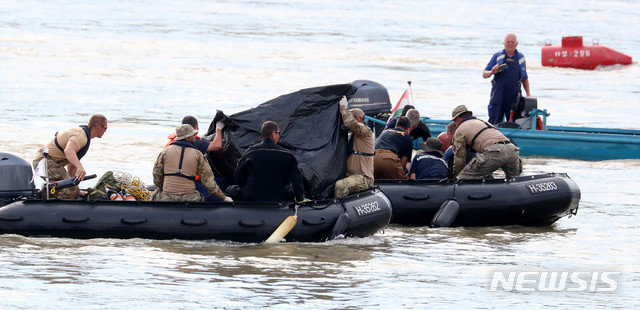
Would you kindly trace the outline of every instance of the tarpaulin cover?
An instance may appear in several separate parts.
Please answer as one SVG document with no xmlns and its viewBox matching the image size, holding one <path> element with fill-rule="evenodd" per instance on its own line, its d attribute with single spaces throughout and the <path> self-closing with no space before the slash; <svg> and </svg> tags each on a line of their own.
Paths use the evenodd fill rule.
<svg viewBox="0 0 640 310">
<path fill-rule="evenodd" d="M 339 111 L 338 101 L 345 95 L 349 98 L 357 89 L 350 83 L 304 89 L 278 97 L 251 109 L 228 116 L 219 110 L 208 129 L 207 140 L 215 131 L 215 123 L 222 120 L 226 125 L 223 131 L 223 150 L 209 154 L 209 159 L 215 174 L 224 176 L 230 184 L 234 184 L 233 173 L 240 158 L 247 148 L 261 141 L 260 129 L 264 121 L 274 121 L 279 125 L 280 133 L 278 144 L 292 152 L 297 158 L 305 183 L 305 197 L 313 199 L 333 198 L 333 183 L 345 175 L 346 161 L 347 130 L 343 126 Z"/>
</svg>

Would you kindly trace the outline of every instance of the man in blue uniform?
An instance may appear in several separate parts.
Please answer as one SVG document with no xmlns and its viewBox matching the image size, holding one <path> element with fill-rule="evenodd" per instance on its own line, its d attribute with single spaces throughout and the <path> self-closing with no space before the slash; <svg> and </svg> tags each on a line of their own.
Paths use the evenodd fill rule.
<svg viewBox="0 0 640 310">
<path fill-rule="evenodd" d="M 516 34 L 510 33 L 505 35 L 503 44 L 505 49 L 494 54 L 483 72 L 483 78 L 488 78 L 494 76 L 492 83 L 491 98 L 488 106 L 489 122 L 495 124 L 503 122 L 503 119 L 509 119 L 509 113 L 518 96 L 521 92 L 521 84 L 526 93 L 526 96 L 530 96 L 530 91 L 528 77 L 526 71 L 526 64 L 524 55 L 516 50 L 518 43 Z"/>
<path fill-rule="evenodd" d="M 265 121 L 261 128 L 262 141 L 248 148 L 239 162 L 235 171 L 235 178 L 239 187 L 239 200 L 244 201 L 286 201 L 292 198 L 299 202 L 304 200 L 304 193 L 303 176 L 298 166 L 298 162 L 294 154 L 277 144 L 280 136 L 280 132 L 277 123 L 270 121 Z M 291 183 L 294 197 L 288 197 L 287 188 Z"/>
<path fill-rule="evenodd" d="M 442 143 L 439 139 L 430 136 L 425 142 L 421 142 L 420 146 L 424 152 L 415 155 L 412 161 L 409 173 L 409 179 L 443 179 L 447 178 L 448 170 L 448 166 L 443 157 L 443 152 L 441 151 Z"/>
</svg>

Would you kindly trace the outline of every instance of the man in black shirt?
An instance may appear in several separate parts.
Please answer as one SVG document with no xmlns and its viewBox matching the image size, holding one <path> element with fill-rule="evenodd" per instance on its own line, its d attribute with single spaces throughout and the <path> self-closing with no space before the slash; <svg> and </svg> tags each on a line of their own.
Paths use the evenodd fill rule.
<svg viewBox="0 0 640 310">
<path fill-rule="evenodd" d="M 277 144 L 280 136 L 280 132 L 277 124 L 271 121 L 267 121 L 262 124 L 261 133 L 262 141 L 248 148 L 239 162 L 235 172 L 235 179 L 240 189 L 238 201 L 282 201 L 289 200 L 286 187 L 291 183 L 293 189 L 295 201 L 304 201 L 304 194 L 303 177 L 298 165 L 296 157 L 290 152 Z"/>
<path fill-rule="evenodd" d="M 404 179 L 406 176 L 406 164 L 411 160 L 412 150 L 412 142 L 409 134 L 411 126 L 411 121 L 406 117 L 402 116 L 397 119 L 395 128 L 384 130 L 376 140 L 375 146 L 374 165 L 374 179 Z"/>
</svg>

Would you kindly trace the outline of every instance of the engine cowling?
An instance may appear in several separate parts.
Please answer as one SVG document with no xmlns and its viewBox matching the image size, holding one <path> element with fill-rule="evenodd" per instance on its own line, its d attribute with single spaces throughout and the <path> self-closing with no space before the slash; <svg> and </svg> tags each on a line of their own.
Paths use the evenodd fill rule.
<svg viewBox="0 0 640 310">
<path fill-rule="evenodd" d="M 17 156 L 7 153 L 0 153 L 0 202 L 7 202 L 20 197 L 33 195 L 35 191 L 35 186 L 33 181 L 32 183 L 33 175 L 31 165 L 21 158 Z"/>
</svg>

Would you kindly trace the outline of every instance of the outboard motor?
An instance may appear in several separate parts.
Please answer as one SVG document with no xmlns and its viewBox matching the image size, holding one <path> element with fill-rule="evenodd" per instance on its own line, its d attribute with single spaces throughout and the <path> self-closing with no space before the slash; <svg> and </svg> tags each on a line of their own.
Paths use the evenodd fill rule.
<svg viewBox="0 0 640 310">
<path fill-rule="evenodd" d="M 33 196 L 35 191 L 35 186 L 32 180 L 33 175 L 31 165 L 24 160 L 14 155 L 6 153 L 0 153 L 0 206 L 26 196 Z"/>
<path fill-rule="evenodd" d="M 387 120 L 391 107 L 391 105 L 387 89 L 382 85 L 376 82 L 368 80 L 357 80 L 350 83 L 358 88 L 349 100 L 349 108 L 359 108 L 368 116 L 385 121 Z M 384 125 L 378 124 L 369 124 L 377 137 L 384 129 Z"/>
<path fill-rule="evenodd" d="M 532 119 L 529 119 L 530 113 L 533 109 L 537 109 L 537 98 L 533 97 L 521 97 L 515 105 L 513 115 L 513 120 L 518 126 L 522 125 L 521 128 L 524 129 L 532 129 Z"/>
<path fill-rule="evenodd" d="M 511 111 L 511 121 L 506 122 L 498 124 L 498 127 L 505 128 L 509 128 L 532 129 L 532 120 L 538 120 L 535 118 L 530 118 L 532 111 L 538 107 L 537 102 L 537 98 L 533 97 L 521 97 L 519 96 L 517 101 L 514 104 Z"/>
</svg>

